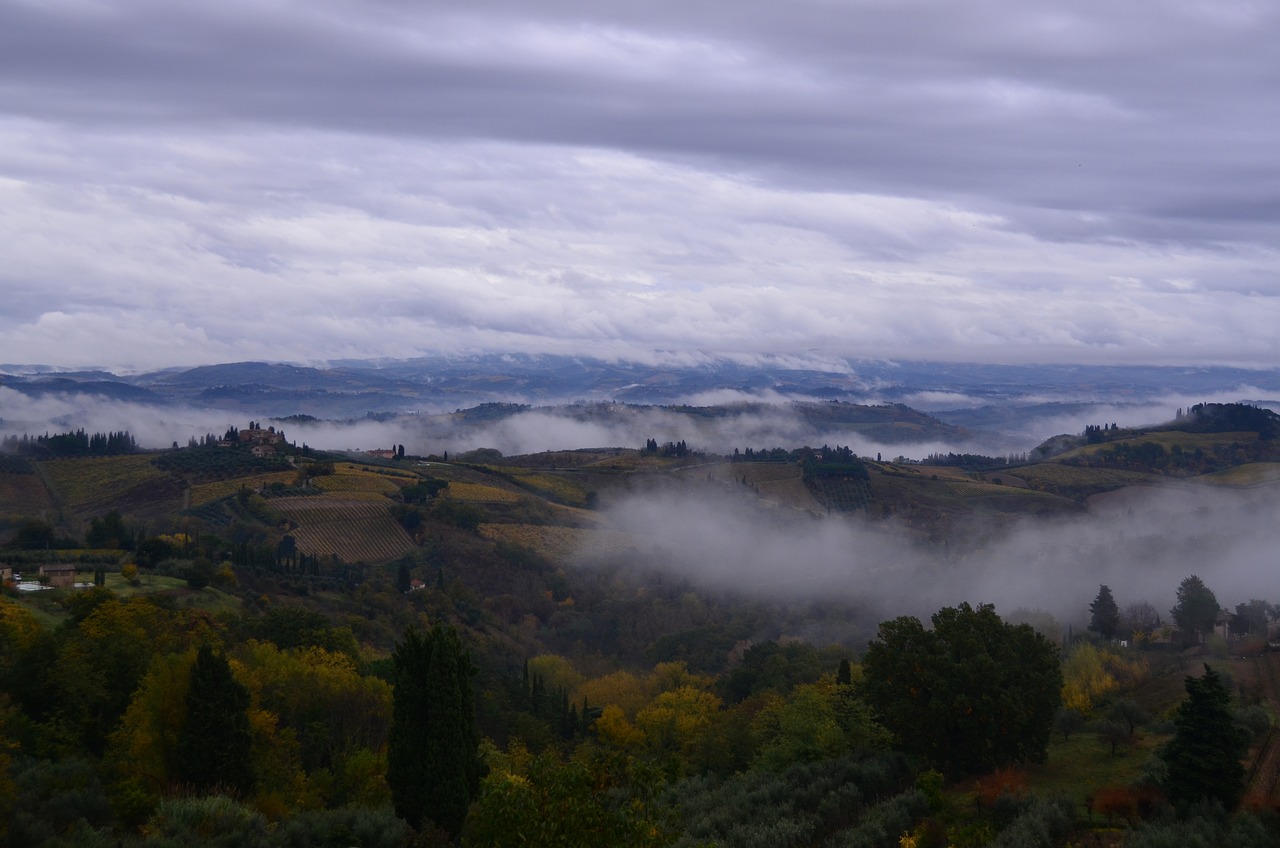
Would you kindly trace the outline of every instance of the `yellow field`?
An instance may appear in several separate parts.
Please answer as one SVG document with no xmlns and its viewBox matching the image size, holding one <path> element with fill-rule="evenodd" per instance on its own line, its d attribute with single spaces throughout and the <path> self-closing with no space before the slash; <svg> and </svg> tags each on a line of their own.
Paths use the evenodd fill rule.
<svg viewBox="0 0 1280 848">
<path fill-rule="evenodd" d="M 297 476 L 297 472 L 286 471 L 254 475 L 235 479 L 198 484 L 191 487 L 190 507 L 194 507 L 238 493 L 242 486 L 247 486 L 251 491 L 278 481 L 291 486 Z"/>
<path fill-rule="evenodd" d="M 327 492 L 339 493 L 360 492 L 374 492 L 384 494 L 396 494 L 401 488 L 412 483 L 418 478 L 406 475 L 402 472 L 381 472 L 366 466 L 360 466 L 350 463 L 338 463 L 335 467 L 335 474 L 313 477 L 313 484 Z"/>
<path fill-rule="evenodd" d="M 636 546 L 637 540 L 628 534 L 617 531 L 538 525 L 516 524 L 485 524 L 480 527 L 480 534 L 487 538 L 526 546 L 540 553 L 555 562 L 563 562 L 581 555 L 586 556 L 615 555 Z"/>
<path fill-rule="evenodd" d="M 1245 464 L 1237 467 L 1192 478 L 1190 482 L 1218 485 L 1246 487 L 1280 482 L 1280 463 L 1259 462 Z"/>
<path fill-rule="evenodd" d="M 139 486 L 169 476 L 151 464 L 151 457 L 146 454 L 112 457 L 47 460 L 40 463 L 41 470 L 46 474 L 57 494 L 71 511 L 78 511 L 117 500 Z"/>
<path fill-rule="evenodd" d="M 451 482 L 449 486 L 441 493 L 451 499 L 468 502 L 487 503 L 513 503 L 520 499 L 520 494 L 496 487 L 481 484 L 461 482 Z"/>
<path fill-rule="evenodd" d="M 563 501 L 574 504 L 581 504 L 585 502 L 585 492 L 578 486 L 564 477 L 548 473 L 526 473 L 518 475 L 519 481 Z"/>
<path fill-rule="evenodd" d="M 919 473 L 931 478 L 935 476 L 940 480 L 951 482 L 962 482 L 972 481 L 975 477 L 969 472 L 956 466 L 939 466 L 922 465 L 914 467 Z"/>
</svg>

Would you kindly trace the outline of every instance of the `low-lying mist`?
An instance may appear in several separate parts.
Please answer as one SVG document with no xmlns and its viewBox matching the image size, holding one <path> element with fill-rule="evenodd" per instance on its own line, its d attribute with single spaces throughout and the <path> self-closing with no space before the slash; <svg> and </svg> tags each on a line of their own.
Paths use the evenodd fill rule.
<svg viewBox="0 0 1280 848">
<path fill-rule="evenodd" d="M 1083 398 L 1071 405 L 1059 397 L 1024 396 L 995 406 L 979 407 L 975 398 L 950 392 L 922 392 L 907 399 L 910 406 L 969 428 L 971 438 L 885 438 L 853 426 L 813 423 L 797 413 L 792 402 L 816 399 L 770 392 L 745 392 L 734 389 L 708 391 L 685 398 L 690 407 L 725 406 L 718 414 L 678 413 L 667 407 L 597 404 L 534 407 L 496 419 L 436 412 L 344 420 L 281 421 L 251 409 L 232 410 L 180 405 L 147 405 L 86 394 L 54 393 L 32 396 L 0 385 L 0 433 L 33 435 L 82 428 L 90 432 L 130 430 L 141 447 L 159 449 L 255 420 L 274 423 L 292 441 L 323 450 L 366 450 L 403 444 L 409 454 L 459 454 L 478 448 L 493 448 L 510 455 L 600 447 L 640 447 L 650 438 L 662 443 L 685 441 L 692 451 L 725 456 L 736 449 L 837 445 L 847 445 L 860 455 L 921 460 L 933 453 L 976 453 L 997 456 L 1025 453 L 1057 433 L 1081 433 L 1087 424 L 1117 423 L 1123 426 L 1139 426 L 1171 420 L 1177 409 L 1202 401 L 1230 401 L 1264 396 L 1263 390 L 1242 385 L 1210 396 L 1145 398 L 1139 402 L 1121 402 L 1114 398 Z"/>
<path fill-rule="evenodd" d="M 652 543 L 651 563 L 702 585 L 777 599 L 846 600 L 885 618 L 906 614 L 926 618 L 939 608 L 964 602 L 993 604 L 1004 615 L 1019 608 L 1046 610 L 1065 624 L 1083 625 L 1100 583 L 1110 586 L 1120 606 L 1144 600 L 1153 604 L 1167 622 L 1179 582 L 1192 573 L 1202 577 L 1224 607 L 1254 599 L 1280 600 L 1280 570 L 1275 567 L 1280 544 L 1280 502 L 1275 485 L 1240 491 L 1186 484 L 1151 489 L 1127 489 L 1104 498 L 1087 514 L 1064 520 L 1028 519 L 988 537 L 979 548 L 961 553 L 918 541 L 904 526 L 874 523 L 855 517 L 816 519 L 791 511 L 765 511 L 734 494 L 703 489 L 627 497 L 608 506 L 607 515 L 619 527 Z M 582 559 L 589 563 L 593 552 L 584 549 Z"/>
<path fill-rule="evenodd" d="M 151 406 L 84 394 L 51 394 L 34 397 L 0 386 L 0 434 L 35 435 L 81 429 L 91 432 L 130 431 L 142 449 L 161 449 L 209 434 L 221 435 L 231 426 L 244 427 L 251 419 L 274 424 L 291 441 L 322 450 L 367 450 L 403 444 L 410 455 L 459 454 L 479 448 L 494 448 L 508 455 L 602 447 L 642 447 L 650 437 L 660 443 L 685 441 L 693 451 L 721 455 L 740 449 L 846 444 L 863 456 L 923 458 L 931 453 L 990 451 L 991 443 L 926 441 L 907 443 L 877 441 L 847 429 L 820 430 L 808 424 L 784 404 L 763 407 L 763 412 L 709 418 L 674 413 L 659 407 L 626 407 L 618 415 L 598 414 L 589 406 L 532 408 L 497 420 L 476 420 L 448 414 L 412 415 L 344 421 L 283 421 L 246 412 L 186 406 Z"/>
</svg>

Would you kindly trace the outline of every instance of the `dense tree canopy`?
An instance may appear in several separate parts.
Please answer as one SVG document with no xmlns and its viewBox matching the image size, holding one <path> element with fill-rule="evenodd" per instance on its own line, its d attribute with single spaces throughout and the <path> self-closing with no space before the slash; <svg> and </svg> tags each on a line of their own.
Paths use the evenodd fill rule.
<svg viewBox="0 0 1280 848">
<path fill-rule="evenodd" d="M 881 721 L 904 748 L 941 767 L 962 772 L 976 772 L 1018 761 L 1043 761 L 1063 685 L 1055 647 L 1027 625 L 1008 625 L 987 604 L 974 609 L 967 603 L 955 608 L 944 608 L 932 617 L 933 629 L 927 631 L 917 618 L 903 617 L 880 624 L 879 638 L 870 644 L 864 659 L 863 692 Z"/>
<path fill-rule="evenodd" d="M 225 656 L 214 652 L 207 644 L 200 647 L 191 670 L 186 700 L 186 712 L 178 742 L 178 772 L 182 782 L 200 789 L 216 789 L 246 795 L 252 791 L 255 781 L 251 758 L 252 735 L 248 715 L 250 697 L 246 688 L 235 679 Z"/>
<path fill-rule="evenodd" d="M 437 625 L 424 636 L 411 627 L 394 653 L 394 684 L 393 719 L 388 741 L 387 778 L 397 815 L 418 828 L 428 821 L 454 836 L 460 832 L 472 798 L 477 794 L 481 772 L 473 704 L 472 679 L 475 669 L 455 629 Z"/>
<path fill-rule="evenodd" d="M 1170 614 L 1179 628 L 1196 634 L 1202 637 L 1211 633 L 1220 610 L 1218 601 L 1215 595 L 1197 575 L 1191 575 L 1183 580 L 1176 591 L 1177 602 Z"/>
<path fill-rule="evenodd" d="M 1159 754 L 1168 767 L 1164 788 L 1170 800 L 1182 809 L 1205 799 L 1220 801 L 1226 809 L 1233 809 L 1240 801 L 1244 788 L 1245 772 L 1241 762 L 1247 743 L 1247 734 L 1235 721 L 1231 707 L 1231 696 L 1221 677 L 1206 664 L 1201 678 L 1187 677 L 1185 683 L 1187 698 L 1180 704 L 1174 719 L 1176 734 Z"/>
</svg>

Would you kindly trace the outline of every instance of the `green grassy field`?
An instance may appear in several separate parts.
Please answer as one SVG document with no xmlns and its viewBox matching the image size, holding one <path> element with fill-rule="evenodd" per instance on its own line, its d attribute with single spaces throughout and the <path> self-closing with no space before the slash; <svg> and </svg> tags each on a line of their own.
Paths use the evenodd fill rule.
<svg viewBox="0 0 1280 848">
<path fill-rule="evenodd" d="M 174 597 L 181 605 L 200 608 L 214 614 L 222 612 L 238 613 L 242 606 L 239 598 L 211 586 L 198 590 L 190 589 L 185 579 L 142 572 L 138 575 L 136 587 L 116 572 L 107 572 L 104 586 L 121 598 L 143 595 L 163 594 Z M 37 592 L 20 592 L 16 599 L 33 613 L 42 625 L 52 629 L 65 622 L 70 613 L 61 603 L 70 593 L 86 591 L 86 589 L 53 589 Z M 77 571 L 76 579 L 78 583 L 93 583 L 93 570 Z"/>
<path fill-rule="evenodd" d="M 1280 482 L 1280 463 L 1260 462 L 1246 464 L 1225 470 L 1191 478 L 1190 482 L 1224 486 L 1247 487 L 1270 484 Z"/>
<path fill-rule="evenodd" d="M 1144 443 L 1156 443 L 1167 449 L 1177 445 L 1185 451 L 1193 451 L 1198 448 L 1208 451 L 1217 446 L 1251 442 L 1257 440 L 1257 433 L 1250 432 L 1200 433 L 1189 433 L 1178 431 L 1158 431 L 1127 438 L 1086 445 L 1066 452 L 1056 457 L 1058 461 L 1080 456 L 1088 456 L 1121 444 L 1135 446 Z"/>
<path fill-rule="evenodd" d="M 1044 463 L 1017 468 L 1017 476 L 1026 482 L 1031 488 L 1070 496 L 1081 495 L 1133 485 L 1151 485 L 1164 480 L 1160 475 L 1145 472 L 1098 468 L 1088 468 L 1051 463 Z"/>
<path fill-rule="evenodd" d="M 1067 742 L 1057 733 L 1050 744 L 1046 763 L 1028 766 L 1026 770 L 1031 791 L 1039 795 L 1065 795 L 1081 806 L 1086 798 L 1101 788 L 1127 786 L 1140 778 L 1154 752 L 1170 737 L 1138 730 L 1129 744 L 1118 746 L 1116 754 L 1111 754 L 1110 743 L 1099 739 L 1095 733 L 1087 728 L 1072 734 Z"/>
</svg>

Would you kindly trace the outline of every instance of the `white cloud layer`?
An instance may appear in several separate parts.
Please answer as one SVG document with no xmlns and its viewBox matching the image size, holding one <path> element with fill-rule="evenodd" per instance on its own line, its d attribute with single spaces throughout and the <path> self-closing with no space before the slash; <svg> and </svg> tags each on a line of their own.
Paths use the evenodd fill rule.
<svg viewBox="0 0 1280 848">
<path fill-rule="evenodd" d="M 1272 3 L 1240 2 L 912 2 L 643 4 L 288 0 L 190 5 L 141 0 L 0 3 L 0 361 L 140 368 L 248 359 L 303 360 L 502 350 L 645 358 L 655 351 L 1022 362 L 1275 363 L 1280 352 L 1280 213 L 1274 52 L 1280 12 Z"/>
<path fill-rule="evenodd" d="M 1270 564 L 1280 537 L 1280 507 L 1273 484 L 1256 490 L 1235 491 L 1197 485 L 1125 489 L 1123 500 L 1072 519 L 1026 522 L 994 536 L 978 549 L 952 556 L 914 542 L 901 528 L 848 518 L 801 522 L 792 515 L 772 515 L 753 509 L 732 493 L 669 493 L 666 497 L 638 496 L 613 504 L 608 513 L 618 526 L 648 541 L 653 565 L 709 586 L 766 597 L 855 601 L 875 619 L 902 615 L 926 618 L 939 608 L 965 602 L 994 604 L 1003 615 L 1021 608 L 1048 610 L 1064 624 L 1088 622 L 1088 606 L 1102 583 L 1111 587 L 1121 607 L 1140 600 L 1153 603 L 1167 623 L 1179 583 L 1192 573 L 1200 576 L 1228 609 L 1254 598 L 1273 598 L 1280 590 L 1280 576 Z M 578 554 L 586 564 L 599 561 L 603 555 L 586 545 Z"/>
</svg>

